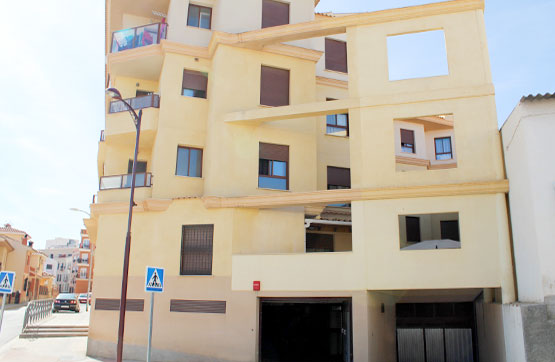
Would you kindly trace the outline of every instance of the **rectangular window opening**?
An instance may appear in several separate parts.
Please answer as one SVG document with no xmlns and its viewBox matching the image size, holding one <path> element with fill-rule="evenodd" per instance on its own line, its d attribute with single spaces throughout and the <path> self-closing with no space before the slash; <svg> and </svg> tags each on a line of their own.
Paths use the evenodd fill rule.
<svg viewBox="0 0 555 362">
<path fill-rule="evenodd" d="M 179 176 L 198 177 L 202 177 L 202 165 L 203 153 L 202 149 L 195 148 L 189 147 L 178 146 L 177 154 L 176 169 L 176 175 Z"/>
<path fill-rule="evenodd" d="M 347 61 L 347 48 L 346 43 L 347 42 L 328 38 L 325 38 L 325 69 L 328 70 L 346 73 L 348 72 Z"/>
<path fill-rule="evenodd" d="M 349 113 L 343 113 L 341 114 L 332 114 L 326 116 L 326 134 L 335 136 L 344 137 L 349 137 Z M 337 99 L 331 98 L 326 98 L 326 101 L 332 101 Z"/>
<path fill-rule="evenodd" d="M 261 105 L 272 106 L 282 106 L 289 105 L 290 70 L 277 68 L 261 65 L 260 103 Z"/>
<path fill-rule="evenodd" d="M 399 215 L 399 226 L 400 250 L 423 250 L 446 249 L 459 249 L 461 245 L 459 230 L 459 212 L 451 212 L 449 213 L 417 214 L 409 215 Z"/>
<path fill-rule="evenodd" d="M 445 38 L 443 30 L 434 30 L 408 34 L 388 36 L 387 38 L 389 81 L 447 75 L 449 74 Z"/>
<path fill-rule="evenodd" d="M 289 176 L 288 172 L 289 154 L 289 146 L 264 143 L 259 143 L 259 166 L 258 187 L 263 188 L 285 190 L 289 190 Z"/>
<path fill-rule="evenodd" d="M 206 29 L 211 29 L 211 24 L 212 10 L 210 7 L 206 7 L 192 4 L 189 4 L 187 23 L 188 26 L 201 28 Z"/>
<path fill-rule="evenodd" d="M 262 0 L 262 20 L 261 27 L 264 28 L 282 25 L 289 24 L 290 11 L 290 7 L 289 3 L 271 0 Z"/>
<path fill-rule="evenodd" d="M 207 98 L 207 88 L 208 74 L 203 72 L 195 71 L 184 69 L 183 73 L 182 90 L 182 96 L 201 98 Z"/>
<path fill-rule="evenodd" d="M 205 224 L 203 225 L 183 225 L 182 230 L 181 260 L 180 275 L 212 275 L 213 243 L 214 224 Z"/>
</svg>

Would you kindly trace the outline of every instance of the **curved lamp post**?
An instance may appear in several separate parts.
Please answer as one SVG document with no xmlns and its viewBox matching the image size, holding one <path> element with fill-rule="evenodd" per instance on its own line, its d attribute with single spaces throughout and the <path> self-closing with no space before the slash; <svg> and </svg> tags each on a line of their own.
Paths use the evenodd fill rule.
<svg viewBox="0 0 555 362">
<path fill-rule="evenodd" d="M 91 286 L 91 281 L 92 269 L 94 254 L 94 250 L 95 249 L 90 246 L 91 250 L 90 255 L 91 257 L 89 261 L 88 276 L 87 293 L 86 308 L 87 313 L 89 309 L 90 300 Z M 69 210 L 86 214 L 90 217 L 92 217 L 90 213 L 81 209 L 75 208 L 70 208 Z"/>
<path fill-rule="evenodd" d="M 136 139 L 132 172 L 132 181 L 131 186 L 129 207 L 127 231 L 125 244 L 123 270 L 119 316 L 118 340 L 117 345 L 117 362 L 122 362 L 124 333 L 125 317 L 127 297 L 128 276 L 131 236 L 132 215 L 134 203 L 135 180 L 137 160 L 139 145 L 140 132 L 142 113 L 142 108 L 139 112 L 138 115 L 130 104 L 122 98 L 121 94 L 116 88 L 107 88 L 106 93 L 114 99 L 123 103 L 131 115 L 136 129 Z"/>
</svg>

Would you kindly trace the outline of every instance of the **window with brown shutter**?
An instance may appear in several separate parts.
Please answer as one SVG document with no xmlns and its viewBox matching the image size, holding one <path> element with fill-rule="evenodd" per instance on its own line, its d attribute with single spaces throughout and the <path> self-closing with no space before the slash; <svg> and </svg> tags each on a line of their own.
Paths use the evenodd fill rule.
<svg viewBox="0 0 555 362">
<path fill-rule="evenodd" d="M 207 98 L 207 84 L 208 76 L 206 73 L 184 69 L 183 75 L 182 88 L 182 95 L 185 96 L 201 98 Z"/>
<path fill-rule="evenodd" d="M 289 146 L 264 143 L 259 143 L 259 187 L 263 188 L 287 190 L 289 185 Z"/>
<path fill-rule="evenodd" d="M 289 70 L 282 69 L 265 66 L 261 66 L 260 105 L 275 106 L 282 106 L 289 105 L 289 76 L 290 78 Z"/>
<path fill-rule="evenodd" d="M 290 8 L 289 3 L 287 3 L 271 0 L 262 0 L 262 22 L 261 27 L 264 28 L 282 25 L 289 24 L 289 18 Z"/>
<path fill-rule="evenodd" d="M 327 38 L 325 40 L 325 69 L 340 72 L 347 73 L 347 51 L 346 42 Z"/>
<path fill-rule="evenodd" d="M 180 275 L 212 275 L 213 240 L 213 235 L 214 225 L 211 224 L 207 225 L 184 225 L 182 229 L 181 265 L 180 270 Z"/>
<path fill-rule="evenodd" d="M 350 172 L 350 168 L 345 168 L 329 166 L 327 168 L 327 181 L 328 189 L 347 189 L 351 188 Z"/>
<path fill-rule="evenodd" d="M 412 130 L 401 129 L 400 131 L 401 135 L 401 148 L 402 152 L 413 153 L 415 153 L 415 142 L 414 131 Z"/>
</svg>

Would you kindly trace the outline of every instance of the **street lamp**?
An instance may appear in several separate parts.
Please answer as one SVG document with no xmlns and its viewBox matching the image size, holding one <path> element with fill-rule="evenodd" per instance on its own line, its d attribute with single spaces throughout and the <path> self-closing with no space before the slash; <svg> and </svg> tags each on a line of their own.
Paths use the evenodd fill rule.
<svg viewBox="0 0 555 362">
<path fill-rule="evenodd" d="M 123 103 L 131 115 L 136 128 L 136 140 L 134 154 L 134 158 L 132 170 L 132 181 L 131 185 L 127 231 L 125 245 L 123 269 L 119 315 L 118 341 L 117 346 L 117 362 L 122 362 L 125 317 L 127 297 L 128 276 L 131 236 L 132 214 L 134 203 L 135 180 L 137 160 L 139 145 L 140 132 L 142 113 L 142 108 L 139 112 L 138 115 L 130 104 L 122 98 L 121 94 L 116 88 L 108 88 L 106 92 L 110 97 Z"/>
<path fill-rule="evenodd" d="M 87 214 L 90 218 L 91 214 L 90 213 L 81 209 L 75 208 L 71 208 L 68 210 L 72 211 L 81 212 Z"/>
</svg>

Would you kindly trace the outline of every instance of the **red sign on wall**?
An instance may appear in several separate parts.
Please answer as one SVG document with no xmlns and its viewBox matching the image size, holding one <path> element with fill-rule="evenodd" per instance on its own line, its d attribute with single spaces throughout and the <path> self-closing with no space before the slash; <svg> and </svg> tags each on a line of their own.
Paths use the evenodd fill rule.
<svg viewBox="0 0 555 362">
<path fill-rule="evenodd" d="M 259 281 L 253 281 L 253 291 L 260 291 L 261 282 Z"/>
</svg>

